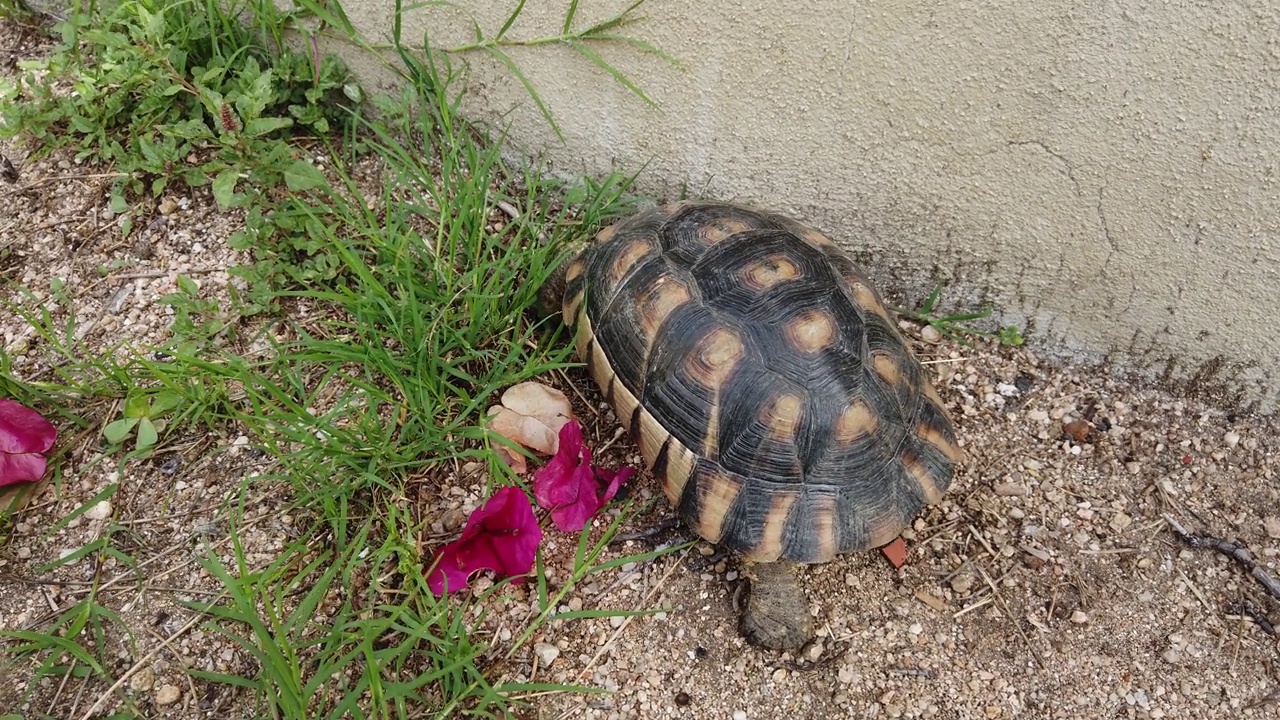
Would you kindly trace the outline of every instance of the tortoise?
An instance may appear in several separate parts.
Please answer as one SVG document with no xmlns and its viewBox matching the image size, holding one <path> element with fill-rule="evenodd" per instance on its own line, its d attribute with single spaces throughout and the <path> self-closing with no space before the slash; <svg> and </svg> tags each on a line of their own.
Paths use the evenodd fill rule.
<svg viewBox="0 0 1280 720">
<path fill-rule="evenodd" d="M 735 204 L 684 202 L 652 208 L 600 231 L 585 249 L 561 266 L 542 289 L 543 303 L 558 307 L 574 334 L 576 351 L 683 520 L 706 540 L 741 555 L 750 587 L 739 628 L 749 642 L 768 649 L 799 650 L 813 637 L 813 622 L 794 566 L 831 561 L 839 554 L 872 549 L 892 541 L 926 504 L 936 503 L 949 485 L 961 452 L 942 402 L 897 330 L 879 294 L 847 254 L 820 231 L 778 214 Z"/>
</svg>

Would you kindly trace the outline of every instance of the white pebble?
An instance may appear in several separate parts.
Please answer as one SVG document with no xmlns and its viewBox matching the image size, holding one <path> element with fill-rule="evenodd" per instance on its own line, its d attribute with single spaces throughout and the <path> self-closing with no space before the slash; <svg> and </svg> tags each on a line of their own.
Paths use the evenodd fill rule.
<svg viewBox="0 0 1280 720">
<path fill-rule="evenodd" d="M 746 712 L 742 710 L 737 710 L 733 712 L 732 717 L 733 720 L 747 720 L 748 717 Z"/>
<path fill-rule="evenodd" d="M 112 512 L 112 507 L 109 501 L 103 500 L 88 509 L 84 514 L 85 517 L 94 520 L 103 520 L 111 516 Z"/>
<path fill-rule="evenodd" d="M 1229 448 L 1235 448 L 1239 443 L 1241 438 L 1240 434 L 1234 431 L 1228 431 L 1224 436 L 1224 440 Z"/>
<path fill-rule="evenodd" d="M 1087 613 L 1080 610 L 1075 610 L 1071 616 L 1071 622 L 1078 624 L 1083 624 L 1089 622 L 1089 617 Z"/>
<path fill-rule="evenodd" d="M 534 648 L 535 653 L 543 667 L 548 667 L 557 659 L 561 652 L 558 647 L 549 643 L 537 643 Z"/>
</svg>

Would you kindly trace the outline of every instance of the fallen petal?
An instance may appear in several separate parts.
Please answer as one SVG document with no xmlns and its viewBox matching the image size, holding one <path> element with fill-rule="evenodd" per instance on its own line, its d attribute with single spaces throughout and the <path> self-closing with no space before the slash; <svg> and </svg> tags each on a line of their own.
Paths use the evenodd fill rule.
<svg viewBox="0 0 1280 720">
<path fill-rule="evenodd" d="M 535 498 L 541 507 L 551 510 L 563 505 L 576 502 L 581 481 L 572 475 L 590 459 L 590 451 L 583 448 L 581 429 L 576 422 L 568 422 L 559 430 L 559 448 L 552 459 L 534 474 L 534 488 Z"/>
<path fill-rule="evenodd" d="M 527 458 L 522 454 L 520 454 L 507 447 L 499 446 L 494 449 L 499 458 L 510 467 L 518 475 L 523 475 L 528 469 Z"/>
<path fill-rule="evenodd" d="M 57 436 L 57 430 L 53 425 L 37 412 L 11 399 L 0 399 L 0 453 L 45 453 L 52 448 Z"/>
<path fill-rule="evenodd" d="M 467 569 L 461 567 L 458 561 L 458 547 L 454 545 L 447 545 L 438 552 L 436 565 L 427 579 L 428 587 L 437 598 L 446 592 L 458 592 L 468 587 L 470 574 L 481 568 Z"/>
<path fill-rule="evenodd" d="M 628 466 L 625 466 L 616 471 L 609 471 L 598 469 L 597 472 L 607 483 L 604 493 L 601 497 L 600 503 L 602 507 L 615 497 L 620 488 L 636 473 L 635 469 Z"/>
<path fill-rule="evenodd" d="M 542 534 L 527 495 L 520 488 L 508 486 L 500 489 L 470 516 L 460 538 L 438 550 L 436 566 L 427 577 L 428 586 L 437 597 L 447 592 L 459 591 L 468 587 L 470 575 L 480 570 L 494 570 L 501 578 L 525 575 L 532 571 Z"/>
<path fill-rule="evenodd" d="M 6 453 L 0 452 L 0 487 L 25 482 L 36 482 L 44 475 L 47 465 L 47 460 L 43 454 L 37 453 Z"/>
</svg>

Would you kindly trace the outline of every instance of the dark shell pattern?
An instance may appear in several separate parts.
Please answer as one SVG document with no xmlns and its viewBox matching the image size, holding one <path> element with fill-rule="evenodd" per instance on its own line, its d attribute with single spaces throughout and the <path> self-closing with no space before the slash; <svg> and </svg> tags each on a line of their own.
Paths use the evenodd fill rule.
<svg viewBox="0 0 1280 720">
<path fill-rule="evenodd" d="M 925 504 L 935 503 L 950 483 L 960 451 L 942 403 L 898 333 L 878 294 L 851 259 L 822 233 L 779 215 L 726 204 L 682 203 L 649 210 L 606 229 L 567 267 L 563 315 L 574 328 L 577 350 L 681 516 L 705 538 L 758 561 L 827 562 L 837 554 L 873 548 L 891 541 Z"/>
</svg>

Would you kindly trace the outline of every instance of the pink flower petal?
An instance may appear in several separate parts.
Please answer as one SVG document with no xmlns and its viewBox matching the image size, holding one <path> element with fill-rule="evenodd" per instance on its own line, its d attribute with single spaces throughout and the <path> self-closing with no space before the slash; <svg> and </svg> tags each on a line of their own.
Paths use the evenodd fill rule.
<svg viewBox="0 0 1280 720">
<path fill-rule="evenodd" d="M 635 473 L 635 469 L 627 466 L 615 471 L 597 470 L 597 473 L 608 483 L 604 493 L 601 498 L 601 505 L 607 504 L 617 493 L 620 489 Z"/>
<path fill-rule="evenodd" d="M 624 468 L 616 472 L 600 470 L 591 466 L 591 450 L 584 446 L 581 429 L 577 422 L 570 421 L 559 430 L 560 449 L 547 465 L 537 471 L 534 478 L 535 497 L 541 507 L 551 510 L 552 521 L 563 532 L 577 532 L 583 529 L 592 517 L 615 496 L 622 484 L 634 474 L 634 469 Z M 601 495 L 600 479 L 607 485 Z"/>
<path fill-rule="evenodd" d="M 501 577 L 525 576 L 532 570 L 542 534 L 526 494 L 518 487 L 503 487 L 471 514 L 460 538 L 438 550 L 436 566 L 427 577 L 428 586 L 437 597 L 447 592 L 457 592 L 468 586 L 470 576 L 480 570 L 493 570 Z"/>
<path fill-rule="evenodd" d="M 564 532 L 577 532 L 583 529 L 587 523 L 599 510 L 602 506 L 597 497 L 597 485 L 588 465 L 582 465 L 572 471 L 563 487 L 573 492 L 572 502 L 563 503 L 553 508 L 551 514 L 552 519 L 557 528 Z"/>
<path fill-rule="evenodd" d="M 35 411 L 9 399 L 0 399 L 0 486 L 41 480 L 47 466 L 46 453 L 52 448 L 57 436 L 56 428 Z"/>
<path fill-rule="evenodd" d="M 552 459 L 535 473 L 534 482 L 535 499 L 542 508 L 551 509 L 577 501 L 578 484 L 570 482 L 572 473 L 585 462 L 590 463 L 590 450 L 583 447 L 583 439 L 580 426 L 575 422 L 567 422 L 559 431 L 559 447 Z"/>
<path fill-rule="evenodd" d="M 6 453 L 0 452 L 0 487 L 25 482 L 34 482 L 40 480 L 46 469 L 47 461 L 43 454 L 35 453 Z"/>
<path fill-rule="evenodd" d="M 468 587 L 470 575 L 480 568 L 468 569 L 461 567 L 458 561 L 456 544 L 450 544 L 441 549 L 437 555 L 437 564 L 427 579 L 428 585 L 433 594 L 438 597 L 447 592 L 456 592 Z"/>
<path fill-rule="evenodd" d="M 37 412 L 11 399 L 0 399 L 0 453 L 45 453 L 52 448 L 57 436 L 57 429 Z"/>
</svg>

